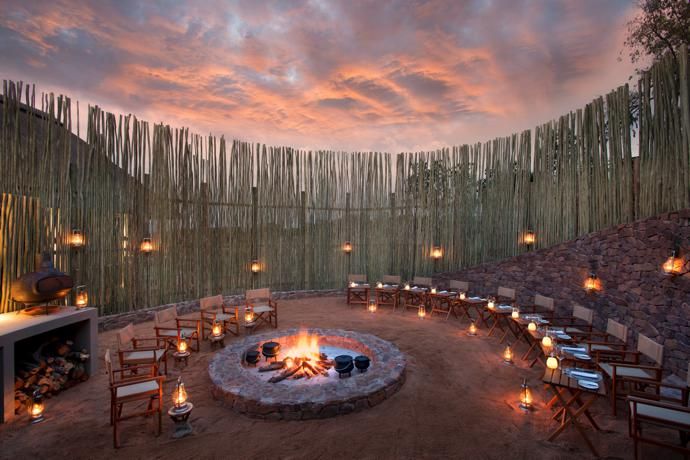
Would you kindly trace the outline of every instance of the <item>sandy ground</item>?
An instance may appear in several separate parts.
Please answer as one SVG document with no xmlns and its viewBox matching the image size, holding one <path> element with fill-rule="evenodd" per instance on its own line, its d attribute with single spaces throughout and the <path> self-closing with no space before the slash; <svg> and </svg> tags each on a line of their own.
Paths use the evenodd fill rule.
<svg viewBox="0 0 690 460">
<path fill-rule="evenodd" d="M 191 418 L 195 434 L 179 440 L 171 439 L 173 423 L 164 415 L 162 436 L 154 437 L 152 418 L 136 418 L 122 423 L 122 446 L 118 451 L 112 448 L 112 430 L 109 424 L 109 396 L 104 368 L 88 381 L 47 401 L 47 422 L 29 427 L 26 415 L 9 424 L 0 425 L 0 458 L 235 458 L 379 458 L 568 459 L 593 457 L 575 430 L 569 427 L 553 444 L 545 440 L 558 424 L 551 419 L 552 412 L 543 406 L 549 397 L 540 380 L 543 370 L 539 365 L 531 369 L 518 359 L 515 366 L 503 365 L 501 358 L 502 347 L 495 337 L 487 338 L 484 328 L 476 338 L 465 335 L 466 324 L 452 318 L 446 321 L 440 317 L 420 321 L 411 310 L 404 314 L 387 309 L 371 315 L 361 307 L 350 310 L 342 296 L 279 302 L 280 327 L 313 326 L 349 329 L 371 333 L 395 343 L 408 358 L 407 379 L 401 391 L 379 405 L 365 411 L 323 420 L 299 421 L 264 421 L 252 419 L 220 406 L 211 396 L 207 365 L 213 354 L 208 343 L 202 344 L 202 352 L 193 355 L 183 373 L 190 399 L 196 405 Z M 586 430 L 602 456 L 612 458 L 632 458 L 632 443 L 628 436 L 625 409 L 616 419 L 611 416 L 607 401 L 601 399 L 592 410 L 603 431 Z M 517 408 L 519 387 L 525 376 L 535 393 L 535 410 L 527 415 Z M 99 335 L 100 355 L 107 347 L 116 348 L 115 331 Z M 166 410 L 170 405 L 171 394 L 178 371 L 171 369 L 165 386 Z M 152 322 L 136 325 L 138 333 L 149 336 L 152 331 Z M 643 459 L 656 454 L 654 447 L 645 447 Z M 668 450 L 658 450 L 666 458 L 674 458 Z M 516 354 L 524 351 L 524 345 L 519 345 Z"/>
</svg>

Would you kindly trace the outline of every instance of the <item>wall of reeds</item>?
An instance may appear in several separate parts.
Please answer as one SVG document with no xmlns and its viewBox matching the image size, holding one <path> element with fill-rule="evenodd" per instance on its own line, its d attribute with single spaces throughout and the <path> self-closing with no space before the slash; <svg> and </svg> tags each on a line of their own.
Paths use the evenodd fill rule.
<svg viewBox="0 0 690 460">
<path fill-rule="evenodd" d="M 687 50 L 682 50 L 677 64 L 669 58 L 659 61 L 640 79 L 639 159 L 632 157 L 630 94 L 626 84 L 582 108 L 527 131 L 479 144 L 456 146 L 429 152 L 402 153 L 306 151 L 197 135 L 184 128 L 177 129 L 107 112 L 98 107 L 88 107 L 88 126 L 78 126 L 80 105 L 63 96 L 37 95 L 34 87 L 6 80 L 3 84 L 0 142 L 0 287 L 0 313 L 21 307 L 10 301 L 8 285 L 12 279 L 34 268 L 34 254 L 50 250 L 57 267 L 73 275 L 77 283 L 87 285 L 90 302 L 104 315 L 221 293 L 236 293 L 252 287 L 267 286 L 277 290 L 333 288 L 343 286 L 347 273 L 366 273 L 372 281 L 387 273 L 407 277 L 457 269 L 526 252 L 521 240 L 527 228 L 536 231 L 536 247 L 546 247 L 603 228 L 690 205 L 688 63 Z M 68 245 L 71 229 L 80 228 L 86 244 L 78 250 Z M 138 249 L 144 237 L 152 238 L 154 250 L 148 255 Z M 436 261 L 429 256 L 433 246 L 442 246 L 443 258 Z M 249 265 L 254 258 L 261 263 L 261 272 L 253 275 Z M 352 241 L 353 251 L 348 255 L 342 251 L 343 242 Z"/>
</svg>

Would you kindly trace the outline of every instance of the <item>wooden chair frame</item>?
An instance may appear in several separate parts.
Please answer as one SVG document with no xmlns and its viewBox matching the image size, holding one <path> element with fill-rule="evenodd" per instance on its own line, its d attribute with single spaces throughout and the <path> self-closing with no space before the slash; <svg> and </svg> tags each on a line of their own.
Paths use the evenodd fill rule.
<svg viewBox="0 0 690 460">
<path fill-rule="evenodd" d="M 254 328 L 256 328 L 263 324 L 276 328 L 278 327 L 278 306 L 276 301 L 272 299 L 271 292 L 269 288 L 246 290 L 245 297 L 246 306 L 254 313 Z"/>
<path fill-rule="evenodd" d="M 382 282 L 385 284 L 391 284 L 396 286 L 396 289 L 386 288 L 375 288 L 375 300 L 377 307 L 389 306 L 393 307 L 394 312 L 397 309 L 400 297 L 400 291 L 401 277 L 397 275 L 384 275 Z"/>
<path fill-rule="evenodd" d="M 121 368 L 131 368 L 140 365 L 154 365 L 159 373 L 160 371 L 160 362 L 164 364 L 163 374 L 167 374 L 167 340 L 159 337 L 136 337 L 134 329 L 133 322 L 129 324 L 117 332 L 118 348 L 117 352 L 119 364 Z M 135 358 L 130 355 L 134 353 L 145 354 L 150 351 L 150 358 L 146 356 L 139 356 Z M 161 352 L 159 358 L 157 352 Z"/>
<path fill-rule="evenodd" d="M 590 335 L 596 331 L 593 328 L 594 311 L 578 304 L 573 304 L 573 308 L 571 316 L 567 317 L 556 317 L 552 318 L 552 321 L 555 326 L 562 327 L 567 334 L 581 337 Z"/>
<path fill-rule="evenodd" d="M 473 320 L 469 312 L 469 304 L 459 298 L 459 295 L 455 295 L 451 300 L 451 307 L 455 315 L 460 319 L 467 317 L 469 321 Z M 469 296 L 469 282 L 458 280 L 450 280 L 449 285 L 449 290 L 457 294 L 464 292 L 466 296 Z M 460 310 L 460 316 L 457 315 L 457 310 Z"/>
<path fill-rule="evenodd" d="M 157 425 L 156 436 L 161 435 L 162 419 L 163 383 L 166 377 L 157 375 L 156 366 L 150 364 L 117 369 L 113 368 L 110 354 L 110 350 L 106 350 L 105 357 L 106 368 L 109 378 L 109 388 L 111 397 L 110 410 L 110 423 L 113 428 L 113 444 L 116 449 L 120 447 L 120 438 L 118 428 L 119 423 L 130 418 L 141 416 L 157 415 Z M 139 403 L 147 401 L 146 409 L 135 411 L 123 416 L 124 405 L 128 403 Z M 138 384 L 143 386 L 142 390 L 123 395 L 117 395 L 122 390 L 135 388 Z M 138 373 L 147 369 L 149 373 Z M 146 384 L 154 384 L 146 386 Z"/>
<path fill-rule="evenodd" d="M 370 287 L 367 283 L 367 277 L 363 274 L 349 274 L 347 280 L 347 304 L 351 306 L 354 305 L 367 305 L 369 301 L 370 291 Z M 352 282 L 364 284 L 354 287 L 349 286 Z"/>
<path fill-rule="evenodd" d="M 412 283 L 413 286 L 423 287 L 423 290 L 401 290 L 402 295 L 403 311 L 405 311 L 410 308 L 417 309 L 422 305 L 426 305 L 428 302 L 428 292 L 432 282 L 432 277 L 425 277 L 415 276 Z"/>
<path fill-rule="evenodd" d="M 182 333 L 186 334 L 184 338 L 190 341 L 189 348 L 193 351 L 200 351 L 201 323 L 201 319 L 187 319 L 178 317 L 177 307 L 171 307 L 167 309 L 156 311 L 154 315 L 154 327 L 157 337 L 166 339 L 168 344 L 168 349 L 175 350 L 178 342 Z M 174 326 L 168 325 L 172 322 Z M 195 348 L 192 343 L 196 344 Z M 175 331 L 175 334 L 170 334 Z"/>
<path fill-rule="evenodd" d="M 200 303 L 201 334 L 204 341 L 211 332 L 214 324 L 217 320 L 222 323 L 224 332 L 229 332 L 235 335 L 239 335 L 239 306 L 226 306 L 222 295 L 201 298 Z M 206 332 L 208 328 L 208 335 Z"/>
</svg>

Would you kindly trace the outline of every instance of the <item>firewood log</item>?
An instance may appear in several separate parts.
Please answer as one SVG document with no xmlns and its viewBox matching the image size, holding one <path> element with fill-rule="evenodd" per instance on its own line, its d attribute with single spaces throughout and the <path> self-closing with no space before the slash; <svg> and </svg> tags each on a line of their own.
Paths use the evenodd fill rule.
<svg viewBox="0 0 690 460">
<path fill-rule="evenodd" d="M 295 365 L 294 366 L 285 370 L 278 375 L 274 376 L 269 379 L 269 382 L 274 383 L 280 382 L 281 381 L 287 378 L 292 376 L 296 373 L 301 369 L 301 366 Z"/>
<path fill-rule="evenodd" d="M 276 361 L 265 366 L 259 367 L 258 370 L 260 372 L 264 372 L 275 371 L 281 369 L 285 367 L 285 365 L 283 361 Z"/>
</svg>

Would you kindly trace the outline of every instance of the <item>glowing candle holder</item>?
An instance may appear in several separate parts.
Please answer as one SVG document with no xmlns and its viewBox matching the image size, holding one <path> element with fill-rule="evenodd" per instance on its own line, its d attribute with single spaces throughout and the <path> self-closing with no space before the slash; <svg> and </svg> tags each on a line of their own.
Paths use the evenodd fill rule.
<svg viewBox="0 0 690 460">
<path fill-rule="evenodd" d="M 426 311 L 424 305 L 420 305 L 418 309 L 418 317 L 423 320 L 426 316 Z"/>
<path fill-rule="evenodd" d="M 45 420 L 44 411 L 45 413 L 45 404 L 43 396 L 38 389 L 33 392 L 31 400 L 28 407 L 31 424 L 36 424 L 41 422 Z"/>
<path fill-rule="evenodd" d="M 85 285 L 76 286 L 75 305 L 79 308 L 85 308 L 88 304 L 88 293 Z"/>
<path fill-rule="evenodd" d="M 591 273 L 589 277 L 585 280 L 584 287 L 587 292 L 592 293 L 601 290 L 601 283 L 595 273 Z"/>
<path fill-rule="evenodd" d="M 257 274 L 260 272 L 261 272 L 261 265 L 260 261 L 255 259 L 255 260 L 252 261 L 250 265 L 250 269 L 252 273 Z"/>
<path fill-rule="evenodd" d="M 435 260 L 440 260 L 443 256 L 443 250 L 441 246 L 433 246 L 431 250 L 431 258 Z"/>
<path fill-rule="evenodd" d="M 526 379 L 523 379 L 523 382 L 521 386 L 520 393 L 520 401 L 519 406 L 522 410 L 527 411 L 531 409 L 533 401 L 531 389 L 526 382 Z"/>
<path fill-rule="evenodd" d="M 215 337 L 220 337 L 222 333 L 222 327 L 219 321 L 214 321 L 212 328 L 212 335 Z"/>
<path fill-rule="evenodd" d="M 519 319 L 520 315 L 520 311 L 519 308 L 515 307 L 512 310 L 511 314 L 511 318 L 514 319 Z"/>
<path fill-rule="evenodd" d="M 437 289 L 434 287 L 432 287 L 430 291 L 431 294 L 435 294 L 437 293 Z"/>
<path fill-rule="evenodd" d="M 152 241 L 150 237 L 144 237 L 140 245 L 140 250 L 143 254 L 147 255 L 153 252 L 153 245 Z"/>
<path fill-rule="evenodd" d="M 353 281 L 351 283 L 350 281 L 349 287 L 351 288 L 355 288 L 357 287 L 357 283 Z"/>
<path fill-rule="evenodd" d="M 404 290 L 408 290 L 407 291 L 411 290 L 411 287 L 409 283 L 406 283 L 404 286 Z"/>
<path fill-rule="evenodd" d="M 377 304 L 375 300 L 371 300 L 368 305 L 368 311 L 371 313 L 375 313 L 377 310 Z"/>
<path fill-rule="evenodd" d="M 73 228 L 69 237 L 69 243 L 72 248 L 77 249 L 82 248 L 85 244 L 85 240 L 84 236 L 82 232 L 79 228 Z"/>
<path fill-rule="evenodd" d="M 537 326 L 535 322 L 533 321 L 531 321 L 528 325 L 528 331 L 533 332 L 534 332 L 537 330 Z"/>
<path fill-rule="evenodd" d="M 547 335 L 545 335 L 542 339 L 541 343 L 543 347 L 548 348 L 550 349 L 553 345 L 553 342 L 551 337 Z"/>
<path fill-rule="evenodd" d="M 507 345 L 503 353 L 503 359 L 505 364 L 512 364 L 513 362 L 513 352 L 510 346 L 511 345 Z"/>
<path fill-rule="evenodd" d="M 459 299 L 461 300 L 465 300 L 466 298 L 466 293 L 464 292 L 460 292 L 459 295 Z"/>
<path fill-rule="evenodd" d="M 558 369 L 559 365 L 558 359 L 552 354 L 547 358 L 546 363 L 546 367 L 551 370 L 555 370 Z"/>
<path fill-rule="evenodd" d="M 379 281 L 378 283 L 377 281 L 376 287 L 380 289 L 383 288 L 383 283 Z"/>
<path fill-rule="evenodd" d="M 350 254 L 352 252 L 353 248 L 353 247 L 350 241 L 345 241 L 342 247 L 342 251 L 346 254 Z"/>
<path fill-rule="evenodd" d="M 524 235 L 523 237 L 523 241 L 525 245 L 530 246 L 535 244 L 536 238 L 535 232 L 531 230 L 527 230 Z"/>
<path fill-rule="evenodd" d="M 469 324 L 468 335 L 471 336 L 476 336 L 477 334 L 477 327 L 474 321 L 471 321 L 470 326 Z"/>
<path fill-rule="evenodd" d="M 495 310 L 495 299 L 491 298 L 489 298 L 487 304 L 487 308 L 492 311 Z"/>
</svg>

